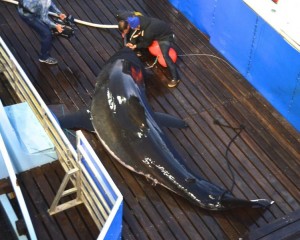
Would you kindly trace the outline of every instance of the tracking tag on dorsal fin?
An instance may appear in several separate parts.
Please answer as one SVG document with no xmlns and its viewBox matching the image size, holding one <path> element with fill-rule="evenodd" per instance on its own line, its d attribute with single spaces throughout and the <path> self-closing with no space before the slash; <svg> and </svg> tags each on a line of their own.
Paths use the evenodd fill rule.
<svg viewBox="0 0 300 240">
<path fill-rule="evenodd" d="M 188 124 L 183 120 L 179 118 L 165 113 L 161 113 L 155 112 L 155 119 L 159 125 L 166 127 L 179 128 L 187 128 L 188 126 Z"/>
</svg>

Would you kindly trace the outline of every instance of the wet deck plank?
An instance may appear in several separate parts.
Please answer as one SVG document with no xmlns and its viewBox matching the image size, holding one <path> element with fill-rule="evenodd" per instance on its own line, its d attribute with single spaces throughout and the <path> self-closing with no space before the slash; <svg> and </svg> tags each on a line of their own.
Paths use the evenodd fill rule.
<svg viewBox="0 0 300 240">
<path fill-rule="evenodd" d="M 219 213 L 204 211 L 192 205 L 184 199 L 158 186 L 154 187 L 142 177 L 132 173 L 114 161 L 106 152 L 93 134 L 85 133 L 124 196 L 124 221 L 123 239 L 236 239 L 265 226 L 299 209 L 300 141 L 299 135 L 245 79 L 230 66 L 208 42 L 208 38 L 201 33 L 166 1 L 138 1 L 134 0 L 120 1 L 74 0 L 70 2 L 58 1 L 63 10 L 80 19 L 96 23 L 115 24 L 114 13 L 117 9 L 139 10 L 145 14 L 160 18 L 170 23 L 176 35 L 176 49 L 179 55 L 178 64 L 182 81 L 177 89 L 165 89 L 159 80 L 169 78 L 168 72 L 158 65 L 151 69 L 152 74 L 147 81 L 147 87 L 150 103 L 156 111 L 166 112 L 182 118 L 188 122 L 190 128 L 185 130 L 165 129 L 168 135 L 187 163 L 196 173 L 213 182 L 228 189 L 231 189 L 233 175 L 235 183 L 233 192 L 236 196 L 244 198 L 268 198 L 276 201 L 275 205 L 266 211 L 249 209 Z M 60 61 L 58 66 L 50 67 L 41 65 L 37 60 L 39 48 L 38 38 L 21 20 L 16 13 L 15 6 L 0 2 L 0 33 L 47 104 L 51 105 L 64 104 L 71 112 L 90 105 L 96 77 L 107 59 L 121 48 L 121 39 L 117 30 L 102 30 L 78 25 L 75 37 L 69 40 L 60 38 L 55 41 L 52 53 Z M 237 132 L 231 128 L 222 127 L 213 123 L 217 120 L 223 124 L 233 127 L 246 126 L 227 150 L 228 145 Z M 188 54 L 199 54 L 192 57 Z"/>
</svg>

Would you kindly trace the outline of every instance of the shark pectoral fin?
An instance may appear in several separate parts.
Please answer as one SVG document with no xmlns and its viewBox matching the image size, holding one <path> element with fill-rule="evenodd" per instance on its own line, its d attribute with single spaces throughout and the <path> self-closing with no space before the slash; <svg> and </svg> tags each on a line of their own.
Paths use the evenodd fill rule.
<svg viewBox="0 0 300 240">
<path fill-rule="evenodd" d="M 188 124 L 183 120 L 179 118 L 165 113 L 161 113 L 155 112 L 155 119 L 160 125 L 165 127 L 180 128 L 187 128 L 188 126 Z"/>
<path fill-rule="evenodd" d="M 256 200 L 251 200 L 252 206 L 252 208 L 266 208 L 273 204 L 274 202 L 274 201 L 266 199 L 254 199 Z"/>
<path fill-rule="evenodd" d="M 85 130 L 93 132 L 94 130 L 94 128 L 91 121 L 91 115 L 89 110 L 87 109 L 83 109 L 85 110 L 80 110 L 76 112 L 64 115 L 57 117 L 58 120 L 61 127 L 61 128 L 66 129 L 85 129 Z"/>
</svg>

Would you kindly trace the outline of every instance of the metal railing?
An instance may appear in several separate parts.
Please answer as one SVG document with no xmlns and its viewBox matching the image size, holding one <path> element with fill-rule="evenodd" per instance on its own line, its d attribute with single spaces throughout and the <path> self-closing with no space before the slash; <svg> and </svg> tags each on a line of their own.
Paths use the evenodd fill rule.
<svg viewBox="0 0 300 240">
<path fill-rule="evenodd" d="M 28 234 L 31 240 L 35 240 L 37 239 L 35 231 L 33 227 L 31 219 L 27 208 L 25 202 L 20 186 L 17 183 L 17 179 L 12 162 L 9 155 L 4 143 L 3 139 L 0 132 L 0 153 L 2 157 L 8 172 L 10 180 L 12 184 L 15 193 L 26 225 Z"/>
<path fill-rule="evenodd" d="M 117 229 L 111 230 L 111 224 L 116 224 L 119 229 L 122 226 L 122 217 L 120 219 L 120 212 L 122 216 L 122 210 L 123 197 L 116 187 L 88 142 L 80 131 L 76 132 L 78 141 L 77 148 L 77 152 L 73 147 L 48 108 L 4 42 L 0 36 L 0 68 L 6 79 L 8 80 L 20 102 L 27 102 L 55 146 L 59 161 L 66 172 L 65 181 L 71 181 L 75 187 L 69 190 L 65 190 L 63 184 L 59 190 L 50 209 L 52 214 L 81 203 L 84 203 L 93 219 L 100 231 L 99 239 L 116 239 L 121 237 L 121 230 L 119 230 L 119 235 Z M 59 199 L 74 192 L 77 192 L 77 197 L 72 203 L 62 206 L 58 205 Z M 114 218 L 117 213 L 118 217 Z"/>
</svg>

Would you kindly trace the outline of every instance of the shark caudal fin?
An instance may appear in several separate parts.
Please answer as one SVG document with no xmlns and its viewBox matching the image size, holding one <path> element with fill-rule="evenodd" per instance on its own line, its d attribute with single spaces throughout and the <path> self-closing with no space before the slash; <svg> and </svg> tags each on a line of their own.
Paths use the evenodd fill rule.
<svg viewBox="0 0 300 240">
<path fill-rule="evenodd" d="M 274 201 L 266 199 L 262 199 L 248 200 L 236 198 L 229 193 L 225 193 L 227 194 L 224 194 L 220 202 L 224 209 L 228 209 L 241 208 L 245 207 L 248 208 L 266 208 L 270 206 L 274 203 Z"/>
</svg>

